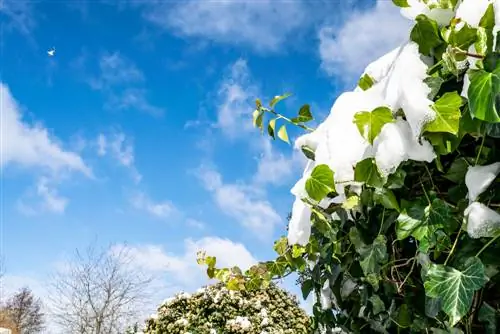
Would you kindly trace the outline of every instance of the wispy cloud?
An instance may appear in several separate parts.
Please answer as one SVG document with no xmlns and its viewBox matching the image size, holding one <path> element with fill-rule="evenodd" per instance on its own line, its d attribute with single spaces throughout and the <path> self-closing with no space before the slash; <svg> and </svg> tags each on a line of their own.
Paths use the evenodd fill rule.
<svg viewBox="0 0 500 334">
<path fill-rule="evenodd" d="M 135 161 L 134 150 L 132 139 L 128 137 L 122 132 L 114 130 L 107 134 L 101 133 L 98 135 L 94 143 L 97 155 L 102 157 L 109 156 L 120 165 L 126 168 L 130 171 L 133 178 L 136 183 L 140 183 L 142 176 L 135 166 L 134 161 Z"/>
<path fill-rule="evenodd" d="M 160 218 L 171 218 L 174 214 L 179 213 L 177 209 L 171 201 L 167 200 L 156 202 L 150 198 L 143 192 L 139 192 L 130 197 L 130 202 L 135 209 L 142 210 L 155 217 Z"/>
<path fill-rule="evenodd" d="M 31 1 L 3 0 L 0 3 L 0 13 L 2 17 L 4 17 L 2 25 L 3 29 L 10 30 L 16 30 L 22 34 L 26 36 L 30 35 L 32 31 L 36 26 L 35 13 L 34 7 L 35 3 Z"/>
<path fill-rule="evenodd" d="M 54 180 L 46 177 L 40 177 L 35 186 L 34 189 L 30 190 L 24 197 L 18 200 L 17 208 L 22 214 L 30 216 L 46 213 L 51 213 L 60 214 L 64 213 L 69 201 L 68 198 L 61 196 L 58 192 L 58 190 Z"/>
<path fill-rule="evenodd" d="M 225 183 L 222 178 L 221 174 L 212 168 L 202 165 L 196 172 L 197 177 L 201 180 L 205 189 L 212 193 L 214 201 L 222 212 L 238 221 L 242 226 L 248 229 L 261 239 L 266 240 L 272 235 L 275 226 L 279 224 L 282 220 L 271 204 L 263 197 L 260 189 L 253 188 L 252 186 L 246 186 L 241 184 Z"/>
<path fill-rule="evenodd" d="M 245 46 L 259 52 L 277 52 L 284 45 L 288 38 L 298 31 L 308 20 L 308 6 L 304 1 L 244 0 L 230 0 L 226 1 L 208 0 L 188 0 L 180 2 L 157 2 L 146 5 L 144 16 L 147 20 L 160 27 L 172 31 L 179 36 L 188 37 L 197 37 L 221 43 L 234 44 Z"/>
<path fill-rule="evenodd" d="M 349 81 L 360 76 L 361 72 L 371 59 L 378 57 L 395 48 L 407 38 L 411 22 L 400 15 L 399 10 L 391 1 L 378 0 L 375 6 L 371 9 L 363 11 L 356 11 L 346 18 L 344 23 L 341 27 L 333 26 L 325 26 L 320 29 L 318 34 L 319 40 L 319 53 L 322 69 L 328 74 L 341 76 L 345 81 Z"/>
<path fill-rule="evenodd" d="M 163 108 L 156 106 L 149 102 L 148 91 L 145 87 L 146 79 L 142 71 L 129 59 L 118 52 L 106 53 L 100 57 L 98 67 L 100 72 L 95 76 L 86 79 L 91 88 L 102 92 L 106 96 L 105 108 L 115 110 L 137 110 L 155 116 L 161 116 L 164 112 Z M 82 69 L 85 65 L 85 57 L 80 57 L 72 64 Z"/>
</svg>

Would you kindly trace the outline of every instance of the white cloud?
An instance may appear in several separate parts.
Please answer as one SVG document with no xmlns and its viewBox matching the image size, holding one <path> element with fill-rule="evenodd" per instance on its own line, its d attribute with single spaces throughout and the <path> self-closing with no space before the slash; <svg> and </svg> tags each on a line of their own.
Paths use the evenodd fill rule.
<svg viewBox="0 0 500 334">
<path fill-rule="evenodd" d="M 91 88 L 102 91 L 106 96 L 107 100 L 105 104 L 106 108 L 114 110 L 136 110 L 156 116 L 160 116 L 164 113 L 163 109 L 150 103 L 147 96 L 147 91 L 144 86 L 146 80 L 142 71 L 129 59 L 125 57 L 118 52 L 106 53 L 102 55 L 99 61 L 99 76 L 88 79 L 87 81 Z M 78 67 L 83 67 L 85 59 L 81 57 L 74 64 Z"/>
<path fill-rule="evenodd" d="M 110 252 L 118 252 L 121 250 L 126 250 L 127 254 L 133 259 L 133 263 L 138 267 L 151 272 L 168 274 L 168 279 L 175 281 L 173 283 L 181 286 L 183 290 L 195 289 L 209 282 L 204 272 L 204 268 L 197 264 L 196 260 L 198 251 L 204 251 L 209 255 L 217 257 L 217 266 L 224 267 L 240 266 L 241 270 L 246 270 L 257 261 L 243 244 L 226 239 L 215 237 L 205 237 L 199 240 L 187 239 L 184 240 L 184 248 L 183 252 L 179 254 L 169 253 L 161 245 L 139 245 L 135 246 L 127 245 L 114 245 Z"/>
<path fill-rule="evenodd" d="M 36 215 L 44 213 L 48 213 L 63 214 L 68 204 L 69 200 L 59 194 L 57 188 L 54 183 L 55 181 L 45 177 L 41 177 L 37 182 L 34 191 L 18 201 L 17 207 L 20 212 L 26 215 Z M 37 199 L 30 199 L 34 197 Z"/>
<path fill-rule="evenodd" d="M 243 135 L 252 130 L 251 116 L 254 104 L 258 94 L 258 89 L 251 81 L 251 77 L 246 60 L 238 59 L 235 63 L 230 66 L 225 77 L 221 83 L 218 93 L 217 121 L 216 125 L 226 136 L 234 138 Z"/>
<path fill-rule="evenodd" d="M 325 26 L 319 30 L 319 53 L 322 63 L 322 67 L 328 74 L 341 76 L 346 81 L 350 81 L 354 77 L 358 77 L 371 59 L 378 57 L 393 49 L 408 38 L 408 33 L 412 23 L 400 15 L 399 10 L 391 1 L 378 0 L 375 7 L 367 11 L 355 12 L 345 19 L 344 25 L 340 27 L 330 26 Z"/>
<path fill-rule="evenodd" d="M 152 201 L 144 192 L 140 192 L 131 197 L 130 202 L 136 209 L 143 210 L 156 217 L 161 218 L 167 218 L 178 212 L 173 203 L 167 200 L 159 202 Z"/>
<path fill-rule="evenodd" d="M 136 183 L 140 183 L 142 176 L 137 170 L 134 164 L 134 160 L 135 160 L 133 143 L 131 138 L 129 138 L 123 133 L 119 131 L 113 131 L 107 134 L 100 133 L 97 137 L 95 144 L 98 155 L 102 157 L 109 156 L 113 159 L 120 165 L 127 168 L 132 174 L 132 176 Z"/>
<path fill-rule="evenodd" d="M 272 235 L 275 226 L 281 222 L 281 218 L 268 201 L 262 197 L 262 190 L 250 186 L 246 186 L 238 184 L 230 184 L 224 183 L 220 174 L 216 171 L 201 165 L 197 172 L 197 175 L 203 183 L 204 187 L 212 193 L 214 200 L 223 213 L 237 220 L 241 225 L 250 230 L 262 239 L 267 239 Z"/>
<path fill-rule="evenodd" d="M 34 14 L 33 2 L 27 1 L 5 0 L 0 1 L 0 13 L 6 17 L 6 21 L 2 22 L 3 29 L 9 30 L 14 29 L 25 35 L 29 35 L 32 31 L 36 25 Z"/>
<path fill-rule="evenodd" d="M 199 220 L 191 218 L 187 218 L 186 221 L 186 225 L 192 227 L 196 228 L 201 230 L 206 228 L 206 223 L 203 222 Z"/>
<path fill-rule="evenodd" d="M 144 15 L 146 19 L 162 28 L 168 29 L 181 36 L 188 37 L 199 37 L 222 43 L 237 44 L 249 47 L 259 52 L 278 51 L 288 39 L 302 27 L 308 21 L 308 5 L 301 1 L 287 1 L 261 0 L 257 1 L 247 0 L 228 0 L 224 1 L 212 0 L 188 0 L 180 2 L 158 2 L 153 5 L 147 5 Z"/>
<path fill-rule="evenodd" d="M 1 151 L 0 165 L 2 168 L 9 165 L 17 165 L 28 168 L 44 169 L 53 173 L 57 173 L 66 170 L 79 172 L 90 177 L 92 174 L 91 169 L 85 164 L 83 160 L 78 154 L 64 150 L 58 140 L 49 134 L 48 130 L 40 124 L 31 125 L 23 121 L 20 107 L 5 84 L 0 83 L 0 114 L 1 120 L 0 125 L 1 141 L 0 145 Z"/>
</svg>

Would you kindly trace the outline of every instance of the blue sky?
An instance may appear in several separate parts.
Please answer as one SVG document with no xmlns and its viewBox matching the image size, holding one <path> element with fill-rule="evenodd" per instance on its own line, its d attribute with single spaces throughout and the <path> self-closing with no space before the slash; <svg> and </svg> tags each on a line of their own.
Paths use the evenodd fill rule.
<svg viewBox="0 0 500 334">
<path fill-rule="evenodd" d="M 1 246 L 4 259 L 7 290 L 27 283 L 42 295 L 44 280 L 70 252 L 95 240 L 102 245 L 126 243 L 137 259 L 137 265 L 158 275 L 166 287 L 160 301 L 176 290 L 191 289 L 204 282 L 202 277 L 187 283 L 183 277 L 202 275 L 194 262 L 194 252 L 200 248 L 218 256 L 222 263 L 246 265 L 273 257 L 272 242 L 285 232 L 285 221 L 293 200 L 289 190 L 301 173 L 303 162 L 301 154 L 282 142 L 272 143 L 251 127 L 251 115 L 254 99 L 289 92 L 295 95 L 278 107 L 281 113 L 293 115 L 303 103 L 310 103 L 319 121 L 327 114 L 336 96 L 346 89 L 351 89 L 368 61 L 391 50 L 407 37 L 409 23 L 400 17 L 390 1 L 269 1 L 100 1 L 35 2 L 5 0 L 0 6 L 2 21 L 1 77 L 2 183 Z M 46 50 L 56 47 L 55 56 L 49 57 Z M 292 140 L 301 132 L 290 130 Z M 285 285 L 293 289 L 293 280 Z"/>
</svg>

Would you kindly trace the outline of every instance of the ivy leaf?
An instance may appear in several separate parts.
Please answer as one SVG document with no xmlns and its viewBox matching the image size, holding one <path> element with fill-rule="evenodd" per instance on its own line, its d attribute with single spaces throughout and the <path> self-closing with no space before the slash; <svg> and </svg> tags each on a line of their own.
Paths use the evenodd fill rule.
<svg viewBox="0 0 500 334">
<path fill-rule="evenodd" d="M 362 249 L 366 246 L 362 240 L 361 236 L 358 229 L 356 227 L 352 227 L 349 231 L 349 239 L 354 246 L 356 251 L 359 253 L 360 253 Z"/>
<path fill-rule="evenodd" d="M 421 247 L 424 252 L 429 248 L 435 246 L 437 242 L 437 238 L 436 231 L 442 229 L 448 232 L 454 231 L 454 218 L 452 214 L 450 206 L 443 201 L 437 198 L 427 205 L 420 203 L 412 203 L 400 213 L 397 219 L 396 232 L 398 240 L 403 240 L 411 236 L 422 243 Z"/>
<path fill-rule="evenodd" d="M 285 125 L 282 125 L 278 131 L 278 136 L 281 140 L 285 142 L 290 143 L 289 140 L 287 132 Z"/>
<path fill-rule="evenodd" d="M 385 311 L 385 305 L 381 298 L 377 295 L 372 295 L 369 299 L 369 300 L 372 304 L 373 310 L 373 314 L 376 315 L 384 311 Z"/>
<path fill-rule="evenodd" d="M 358 84 L 358 86 L 364 91 L 365 91 L 372 87 L 375 82 L 374 79 L 367 74 L 365 74 L 359 79 Z"/>
<path fill-rule="evenodd" d="M 253 115 L 253 123 L 254 127 L 260 128 L 260 129 L 262 128 L 263 114 L 264 114 L 262 111 L 258 110 L 254 110 Z"/>
<path fill-rule="evenodd" d="M 314 119 L 310 110 L 310 105 L 306 104 L 299 109 L 299 113 L 298 117 L 293 118 L 290 120 L 294 123 L 305 123 L 310 121 Z"/>
<path fill-rule="evenodd" d="M 488 280 L 484 271 L 484 266 L 478 257 L 471 257 L 465 261 L 460 271 L 456 269 L 448 266 L 432 264 L 429 269 L 424 286 L 426 295 L 433 298 L 440 298 L 442 301 L 442 310 L 450 317 L 450 326 L 454 326 L 469 310 L 472 303 L 474 292 L 482 288 Z"/>
<path fill-rule="evenodd" d="M 272 109 L 278 102 L 279 102 L 291 96 L 293 94 L 288 93 L 284 93 L 286 94 L 276 96 L 271 100 L 269 104 Z"/>
<path fill-rule="evenodd" d="M 288 248 L 288 244 L 287 237 L 282 237 L 276 241 L 275 240 L 274 247 L 273 247 L 277 254 L 281 256 L 285 254 Z"/>
<path fill-rule="evenodd" d="M 304 300 L 306 300 L 313 289 L 314 287 L 314 283 L 312 279 L 308 279 L 304 281 L 303 281 L 301 285 L 301 289 L 302 295 Z"/>
<path fill-rule="evenodd" d="M 269 121 L 268 128 L 268 132 L 269 136 L 275 139 L 275 131 L 276 119 L 274 118 Z"/>
<path fill-rule="evenodd" d="M 447 179 L 453 182 L 458 184 L 459 183 L 464 182 L 466 173 L 469 166 L 469 165 L 465 158 L 461 157 L 453 161 L 453 162 L 447 172 L 444 176 Z"/>
<path fill-rule="evenodd" d="M 481 27 L 487 30 L 493 30 L 494 27 L 496 22 L 495 21 L 495 12 L 494 8 L 493 3 L 490 3 L 486 11 L 480 20 L 479 25 Z"/>
<path fill-rule="evenodd" d="M 301 148 L 302 151 L 305 156 L 309 159 L 315 161 L 315 151 L 313 150 L 309 147 L 305 145 L 304 144 Z"/>
<path fill-rule="evenodd" d="M 428 100 L 432 100 L 435 98 L 445 80 L 438 76 L 434 77 L 435 76 L 430 76 L 426 78 L 423 81 L 431 90 L 428 95 Z"/>
<path fill-rule="evenodd" d="M 388 258 L 386 242 L 386 236 L 380 235 L 374 240 L 373 244 L 360 248 L 360 254 L 361 258 L 360 265 L 365 275 L 374 274 L 378 273 L 380 269 L 380 264 L 385 263 Z"/>
<path fill-rule="evenodd" d="M 479 311 L 478 318 L 480 322 L 486 323 L 486 329 L 485 333 L 489 334 L 493 334 L 498 333 L 497 331 L 497 327 L 496 310 L 491 306 L 485 302 L 484 301 Z"/>
<path fill-rule="evenodd" d="M 373 195 L 373 198 L 375 202 L 380 204 L 384 206 L 385 208 L 389 209 L 393 209 L 397 211 L 400 211 L 400 209 L 397 198 L 391 190 L 384 188 L 379 188 L 381 189 L 376 189 L 376 190 Z"/>
<path fill-rule="evenodd" d="M 431 50 L 436 47 L 442 44 L 437 23 L 433 20 L 422 14 L 421 14 L 416 17 L 416 23 L 412 30 L 410 34 L 410 39 L 415 42 L 419 45 L 419 52 L 425 55 L 429 55 Z"/>
<path fill-rule="evenodd" d="M 354 121 L 357 126 L 359 133 L 372 145 L 375 138 L 380 132 L 383 126 L 387 123 L 393 122 L 394 118 L 392 112 L 389 108 L 385 107 L 379 107 L 370 112 L 365 111 L 356 113 L 354 117 Z"/>
<path fill-rule="evenodd" d="M 392 1 L 395 5 L 399 7 L 404 8 L 410 7 L 409 3 L 408 5 L 408 0 L 392 0 Z"/>
<path fill-rule="evenodd" d="M 407 304 L 403 304 L 400 308 L 398 314 L 398 323 L 402 328 L 406 328 L 410 327 L 412 323 L 411 318 L 410 311 Z"/>
<path fill-rule="evenodd" d="M 450 133 L 456 135 L 459 130 L 459 123 L 461 115 L 460 108 L 462 104 L 462 99 L 456 91 L 454 92 L 447 92 L 434 103 L 433 108 L 436 113 L 436 118 L 425 126 L 425 130 L 429 132 L 445 132 Z"/>
<path fill-rule="evenodd" d="M 314 200 L 319 201 L 323 199 L 329 193 L 334 191 L 334 177 L 333 172 L 326 164 L 322 164 L 315 167 L 312 172 L 310 178 L 306 181 L 305 188 L 310 198 Z"/>
<path fill-rule="evenodd" d="M 355 173 L 354 180 L 357 182 L 363 182 L 368 185 L 373 187 L 380 188 L 384 185 L 385 181 L 380 173 L 376 164 L 373 158 L 367 158 L 357 163 L 355 169 Z"/>
<path fill-rule="evenodd" d="M 469 70 L 470 84 L 468 91 L 469 104 L 471 115 L 476 118 L 487 122 L 496 123 L 500 122 L 500 61 L 492 62 L 494 61 L 490 60 L 485 63 L 485 69 L 475 70 Z M 495 54 L 495 57 L 498 61 L 499 54 Z M 489 68 L 494 64 L 495 64 L 495 68 Z"/>
<path fill-rule="evenodd" d="M 449 34 L 448 33 L 446 39 L 448 43 L 454 47 L 464 50 L 468 50 L 471 45 L 476 41 L 477 37 L 477 29 L 472 27 L 468 23 L 464 22 L 462 28 L 459 30 L 451 29 L 453 30 L 448 30 Z"/>
<path fill-rule="evenodd" d="M 288 266 L 288 262 L 285 257 L 281 256 L 275 260 L 266 262 L 267 270 L 274 276 L 283 276 L 285 273 Z"/>
</svg>

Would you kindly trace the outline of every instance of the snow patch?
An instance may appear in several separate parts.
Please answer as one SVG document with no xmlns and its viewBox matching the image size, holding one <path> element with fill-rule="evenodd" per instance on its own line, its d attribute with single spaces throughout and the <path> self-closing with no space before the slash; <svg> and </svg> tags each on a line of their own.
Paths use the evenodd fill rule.
<svg viewBox="0 0 500 334">
<path fill-rule="evenodd" d="M 467 231 L 470 237 L 475 239 L 485 237 L 492 237 L 500 232 L 500 214 L 481 203 L 477 202 L 474 202 L 468 206 L 464 212 L 464 214 L 467 218 Z"/>
<path fill-rule="evenodd" d="M 484 192 L 494 180 L 500 172 L 500 161 L 492 164 L 484 166 L 469 166 L 465 177 L 465 181 L 468 191 L 468 195 L 470 203 L 476 201 L 480 194 Z"/>
</svg>

